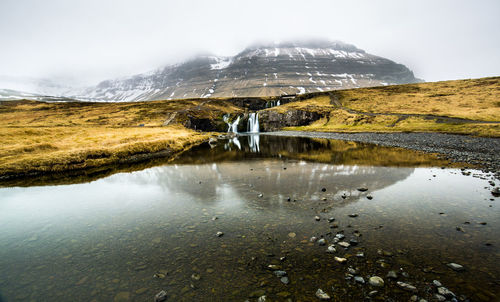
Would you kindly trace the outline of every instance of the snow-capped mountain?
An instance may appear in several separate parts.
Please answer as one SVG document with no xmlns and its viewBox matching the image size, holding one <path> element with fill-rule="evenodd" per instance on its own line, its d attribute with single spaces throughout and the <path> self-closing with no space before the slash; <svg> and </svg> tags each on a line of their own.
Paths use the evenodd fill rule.
<svg viewBox="0 0 500 302">
<path fill-rule="evenodd" d="M 168 66 L 146 73 L 124 78 L 104 81 L 95 86 L 65 94 L 64 96 L 82 100 L 109 101 L 135 101 L 186 98 L 194 98 L 244 96 L 269 96 L 287 94 L 294 94 L 339 89 L 419 82 L 407 67 L 384 58 L 370 54 L 352 45 L 340 42 L 309 41 L 305 42 L 284 43 L 252 46 L 233 57 L 202 56 L 179 64 Z"/>
</svg>

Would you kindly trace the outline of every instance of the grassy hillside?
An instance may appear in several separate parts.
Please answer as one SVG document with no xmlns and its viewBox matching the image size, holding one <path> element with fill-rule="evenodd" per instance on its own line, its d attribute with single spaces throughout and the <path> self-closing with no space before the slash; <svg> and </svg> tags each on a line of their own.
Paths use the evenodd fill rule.
<svg viewBox="0 0 500 302">
<path fill-rule="evenodd" d="M 247 100 L 216 99 L 200 99 L 126 103 L 48 103 L 29 101 L 0 102 L 0 178 L 92 169 L 100 169 L 114 165 L 148 160 L 156 155 L 167 158 L 207 139 L 212 134 L 194 131 L 183 126 L 194 128 L 206 121 L 215 121 L 225 129 L 222 114 L 242 115 Z M 500 137 L 500 77 L 479 79 L 356 89 L 301 95 L 297 101 L 269 109 L 283 113 L 293 109 L 320 113 L 324 117 L 307 126 L 290 128 L 294 130 L 355 132 L 366 131 L 390 132 L 395 131 L 424 131 L 455 133 Z M 258 100 L 265 103 L 267 99 Z"/>
<path fill-rule="evenodd" d="M 0 102 L 0 177 L 12 176 L 35 175 L 65 171 L 102 168 L 126 162 L 134 162 L 147 159 L 149 154 L 157 154 L 164 156 L 171 156 L 207 139 L 212 134 L 197 132 L 175 123 L 164 127 L 165 122 L 172 113 L 177 113 L 178 121 L 189 116 L 196 116 L 200 118 L 215 119 L 225 113 L 241 111 L 242 110 L 223 100 L 216 100 L 209 102 L 205 100 L 182 100 L 135 103 L 48 103 L 24 101 Z"/>
<path fill-rule="evenodd" d="M 291 130 L 319 131 L 360 132 L 368 131 L 385 132 L 437 132 L 467 134 L 486 136 L 500 137 L 500 106 L 500 77 L 489 78 L 401 85 L 344 90 L 321 94 L 316 94 L 301 101 L 270 109 L 285 112 L 292 109 L 297 109 L 321 113 L 325 117 L 309 126 L 289 128 Z"/>
</svg>

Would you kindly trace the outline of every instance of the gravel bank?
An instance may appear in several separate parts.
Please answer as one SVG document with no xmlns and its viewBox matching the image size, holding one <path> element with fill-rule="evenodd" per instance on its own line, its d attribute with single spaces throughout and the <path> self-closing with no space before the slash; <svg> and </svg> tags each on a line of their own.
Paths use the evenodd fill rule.
<svg viewBox="0 0 500 302">
<path fill-rule="evenodd" d="M 500 180 L 500 138 L 491 138 L 435 133 L 341 133 L 319 132 L 283 131 L 276 132 L 260 133 L 264 135 L 295 136 L 334 139 L 368 143 L 372 143 L 383 146 L 398 147 L 432 153 L 437 153 L 454 162 L 461 162 L 479 166 L 483 171 L 494 173 L 496 178 Z"/>
</svg>

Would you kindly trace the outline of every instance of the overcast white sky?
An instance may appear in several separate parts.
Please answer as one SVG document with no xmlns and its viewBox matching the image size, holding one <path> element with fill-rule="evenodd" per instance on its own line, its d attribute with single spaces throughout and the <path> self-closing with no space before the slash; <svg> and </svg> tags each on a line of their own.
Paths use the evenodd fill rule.
<svg viewBox="0 0 500 302">
<path fill-rule="evenodd" d="M 197 0 L 115 0 L 0 0 L 0 76 L 62 78 L 66 77 L 87 83 L 97 82 L 104 79 L 144 72 L 169 63 L 175 63 L 202 51 L 220 55 L 234 55 L 255 41 L 279 41 L 306 38 L 322 38 L 350 43 L 373 54 L 382 56 L 406 65 L 420 78 L 430 81 L 500 75 L 500 0 L 494 0 L 422 0 L 414 1 L 392 0 L 379 1 L 261 0 L 244 1 L 230 0 L 213 1 Z"/>
</svg>

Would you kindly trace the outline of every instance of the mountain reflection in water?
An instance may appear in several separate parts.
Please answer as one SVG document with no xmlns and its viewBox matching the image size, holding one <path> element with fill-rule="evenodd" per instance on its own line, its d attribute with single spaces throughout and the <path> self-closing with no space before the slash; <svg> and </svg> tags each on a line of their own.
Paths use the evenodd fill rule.
<svg viewBox="0 0 500 302">
<path fill-rule="evenodd" d="M 335 301 L 363 301 L 372 287 L 345 279 L 349 265 L 357 269 L 363 278 L 375 275 L 383 277 L 387 284 L 379 290 L 378 299 L 408 301 L 413 293 L 399 290 L 394 282 L 385 277 L 389 270 L 397 271 L 401 280 L 417 287 L 419 296 L 431 300 L 434 292 L 426 292 L 433 279 L 438 279 L 452 291 L 475 300 L 496 301 L 500 288 L 495 280 L 500 275 L 498 238 L 500 213 L 491 198 L 486 175 L 476 178 L 460 174 L 460 170 L 435 168 L 447 164 L 432 156 L 409 151 L 356 143 L 318 139 L 290 138 L 252 135 L 218 141 L 215 147 L 205 143 L 182 154 L 170 163 L 129 173 L 119 173 L 91 182 L 67 185 L 0 188 L 0 294 L 8 301 L 149 301 L 161 290 L 167 290 L 169 301 L 243 301 L 249 297 L 254 301 L 263 293 L 272 301 L 281 301 L 285 295 L 296 301 L 315 301 L 315 290 L 321 288 L 329 293 Z M 309 241 L 312 236 L 325 239 L 329 245 L 334 242 L 338 232 L 354 245 L 346 250 L 338 246 L 335 254 L 326 253 L 326 247 Z M 269 264 L 281 266 L 287 273 L 289 284 L 285 284 L 268 269 Z M 466 268 L 466 272 L 454 272 L 445 265 L 450 262 L 457 262 Z M 335 256 L 348 258 L 348 265 L 336 263 Z M 366 187 L 368 192 L 359 192 L 359 187 Z M 354 256 L 363 251 L 364 257 Z M 403 270 L 409 277 L 400 276 Z"/>
</svg>

